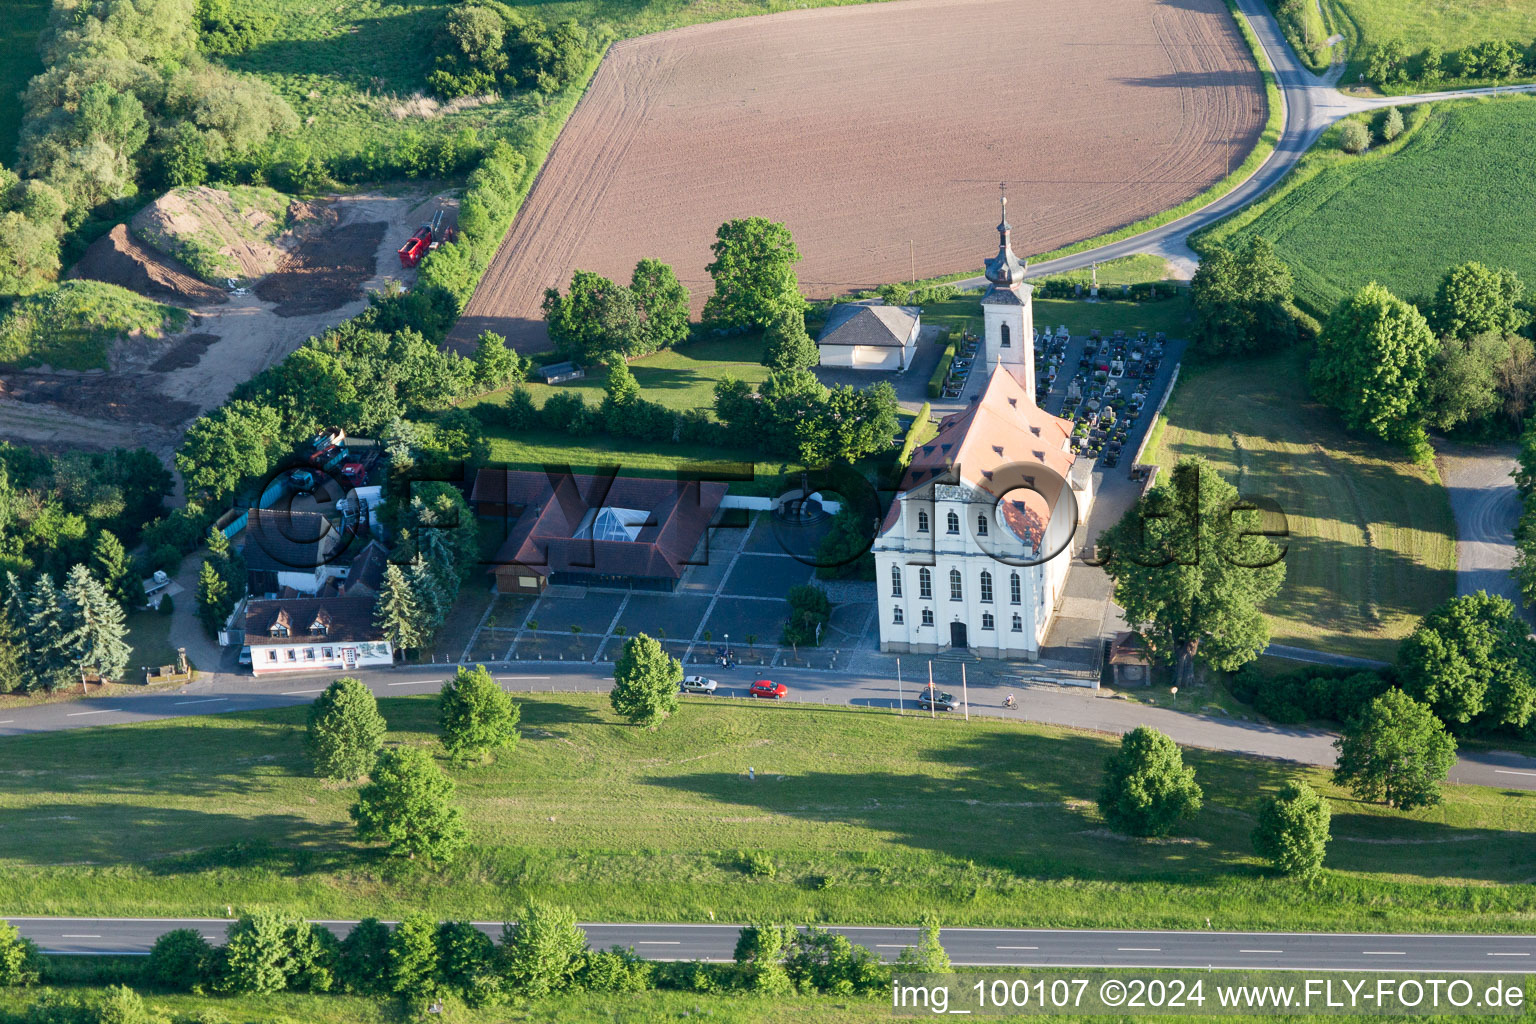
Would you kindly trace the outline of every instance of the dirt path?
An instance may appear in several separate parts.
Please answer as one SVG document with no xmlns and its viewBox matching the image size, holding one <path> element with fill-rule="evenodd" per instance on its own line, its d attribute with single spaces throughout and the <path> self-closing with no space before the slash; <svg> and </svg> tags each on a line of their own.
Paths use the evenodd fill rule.
<svg viewBox="0 0 1536 1024">
<path fill-rule="evenodd" d="M 1437 463 L 1449 497 L 1457 528 L 1457 593 L 1464 596 L 1481 590 L 1509 598 L 1519 609 L 1522 599 L 1510 571 L 1515 561 L 1514 529 L 1522 508 L 1512 475 L 1516 465 L 1516 446 L 1511 443 L 1473 447 L 1442 442 L 1437 444 Z"/>
<path fill-rule="evenodd" d="M 626 280 L 639 257 L 656 257 L 673 265 L 700 309 L 711 286 L 705 269 L 715 229 L 725 219 L 761 215 L 787 222 L 805 259 L 796 268 L 806 292 L 815 298 L 887 281 L 962 271 L 980 265 L 995 220 L 997 182 L 1008 180 L 1016 249 L 1038 252 L 1100 233 L 1175 205 L 1218 181 L 1254 144 L 1265 114 L 1259 75 L 1230 15 L 1220 0 L 1110 0 L 1087 6 L 1068 0 L 898 0 L 888 3 L 798 11 L 698 26 L 619 42 L 610 52 L 559 140 L 452 339 L 466 345 L 487 327 L 526 347 L 543 341 L 540 299 L 546 286 L 565 286 L 577 267 Z"/>
</svg>

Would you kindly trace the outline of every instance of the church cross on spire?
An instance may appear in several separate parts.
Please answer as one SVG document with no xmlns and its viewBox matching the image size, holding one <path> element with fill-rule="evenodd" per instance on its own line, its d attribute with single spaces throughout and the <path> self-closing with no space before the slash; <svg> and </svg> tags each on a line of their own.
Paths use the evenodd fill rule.
<svg viewBox="0 0 1536 1024">
<path fill-rule="evenodd" d="M 999 235 L 999 246 L 997 255 L 986 263 L 985 277 L 993 284 L 1011 288 L 1021 280 L 1024 267 L 1011 249 L 1011 227 L 1007 219 L 1007 205 L 1006 182 L 1000 182 L 1001 220 L 997 228 Z"/>
</svg>

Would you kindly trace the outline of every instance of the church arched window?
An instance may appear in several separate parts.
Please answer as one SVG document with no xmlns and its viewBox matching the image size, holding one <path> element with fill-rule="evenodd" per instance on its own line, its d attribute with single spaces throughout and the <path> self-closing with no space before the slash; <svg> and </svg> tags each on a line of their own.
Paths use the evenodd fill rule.
<svg viewBox="0 0 1536 1024">
<path fill-rule="evenodd" d="M 951 569 L 949 575 L 951 600 L 958 601 L 963 600 L 962 579 L 962 575 L 958 569 Z"/>
<path fill-rule="evenodd" d="M 1021 582 L 1019 574 L 1016 572 L 1010 573 L 1010 603 L 1017 605 L 1021 603 Z"/>
<path fill-rule="evenodd" d="M 1000 325 L 1001 334 L 1000 347 L 1005 348 L 1011 347 L 1011 335 L 1010 326 L 1006 324 Z"/>
<path fill-rule="evenodd" d="M 919 574 L 920 598 L 929 600 L 932 596 L 932 582 L 931 573 L 928 568 L 920 568 Z"/>
<path fill-rule="evenodd" d="M 927 512 L 919 509 L 917 519 L 917 528 L 918 532 L 929 532 L 929 517 Z"/>
<path fill-rule="evenodd" d="M 947 533 L 951 535 L 958 535 L 960 531 L 960 521 L 958 515 L 953 511 L 947 512 Z"/>
<path fill-rule="evenodd" d="M 978 514 L 977 521 L 977 532 L 979 536 L 987 536 L 989 529 L 986 514 Z"/>
<path fill-rule="evenodd" d="M 993 579 L 991 573 L 985 570 L 980 573 L 980 601 L 987 603 L 991 603 L 993 599 Z"/>
<path fill-rule="evenodd" d="M 896 565 L 891 565 L 891 597 L 902 597 L 902 576 L 900 567 Z"/>
</svg>

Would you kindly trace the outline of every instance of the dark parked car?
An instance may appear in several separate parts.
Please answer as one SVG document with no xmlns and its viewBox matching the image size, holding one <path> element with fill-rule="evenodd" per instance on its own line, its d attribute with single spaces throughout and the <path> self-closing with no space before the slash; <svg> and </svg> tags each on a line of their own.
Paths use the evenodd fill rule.
<svg viewBox="0 0 1536 1024">
<path fill-rule="evenodd" d="M 927 690 L 923 690 L 918 697 L 918 705 L 921 710 L 952 711 L 957 709 L 958 705 L 951 693 L 941 691 L 937 693 Z"/>
</svg>

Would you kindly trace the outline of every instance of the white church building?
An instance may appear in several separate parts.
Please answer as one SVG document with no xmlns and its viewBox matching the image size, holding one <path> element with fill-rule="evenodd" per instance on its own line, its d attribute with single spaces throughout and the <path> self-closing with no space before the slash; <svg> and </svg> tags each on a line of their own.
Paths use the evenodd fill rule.
<svg viewBox="0 0 1536 1024">
<path fill-rule="evenodd" d="M 1004 198 L 998 253 L 985 264 L 989 287 L 981 299 L 985 326 L 977 366 L 986 375 L 983 391 L 967 408 L 942 420 L 936 438 L 918 447 L 873 545 L 882 651 L 928 653 L 954 647 L 992 658 L 1037 659 L 1063 591 L 1077 527 L 1086 521 L 1092 498 L 1092 459 L 1076 459 L 1070 449 L 1072 422 L 1041 410 L 1036 403 L 1031 287 L 1023 281 L 1024 266 L 1012 252 Z"/>
</svg>

